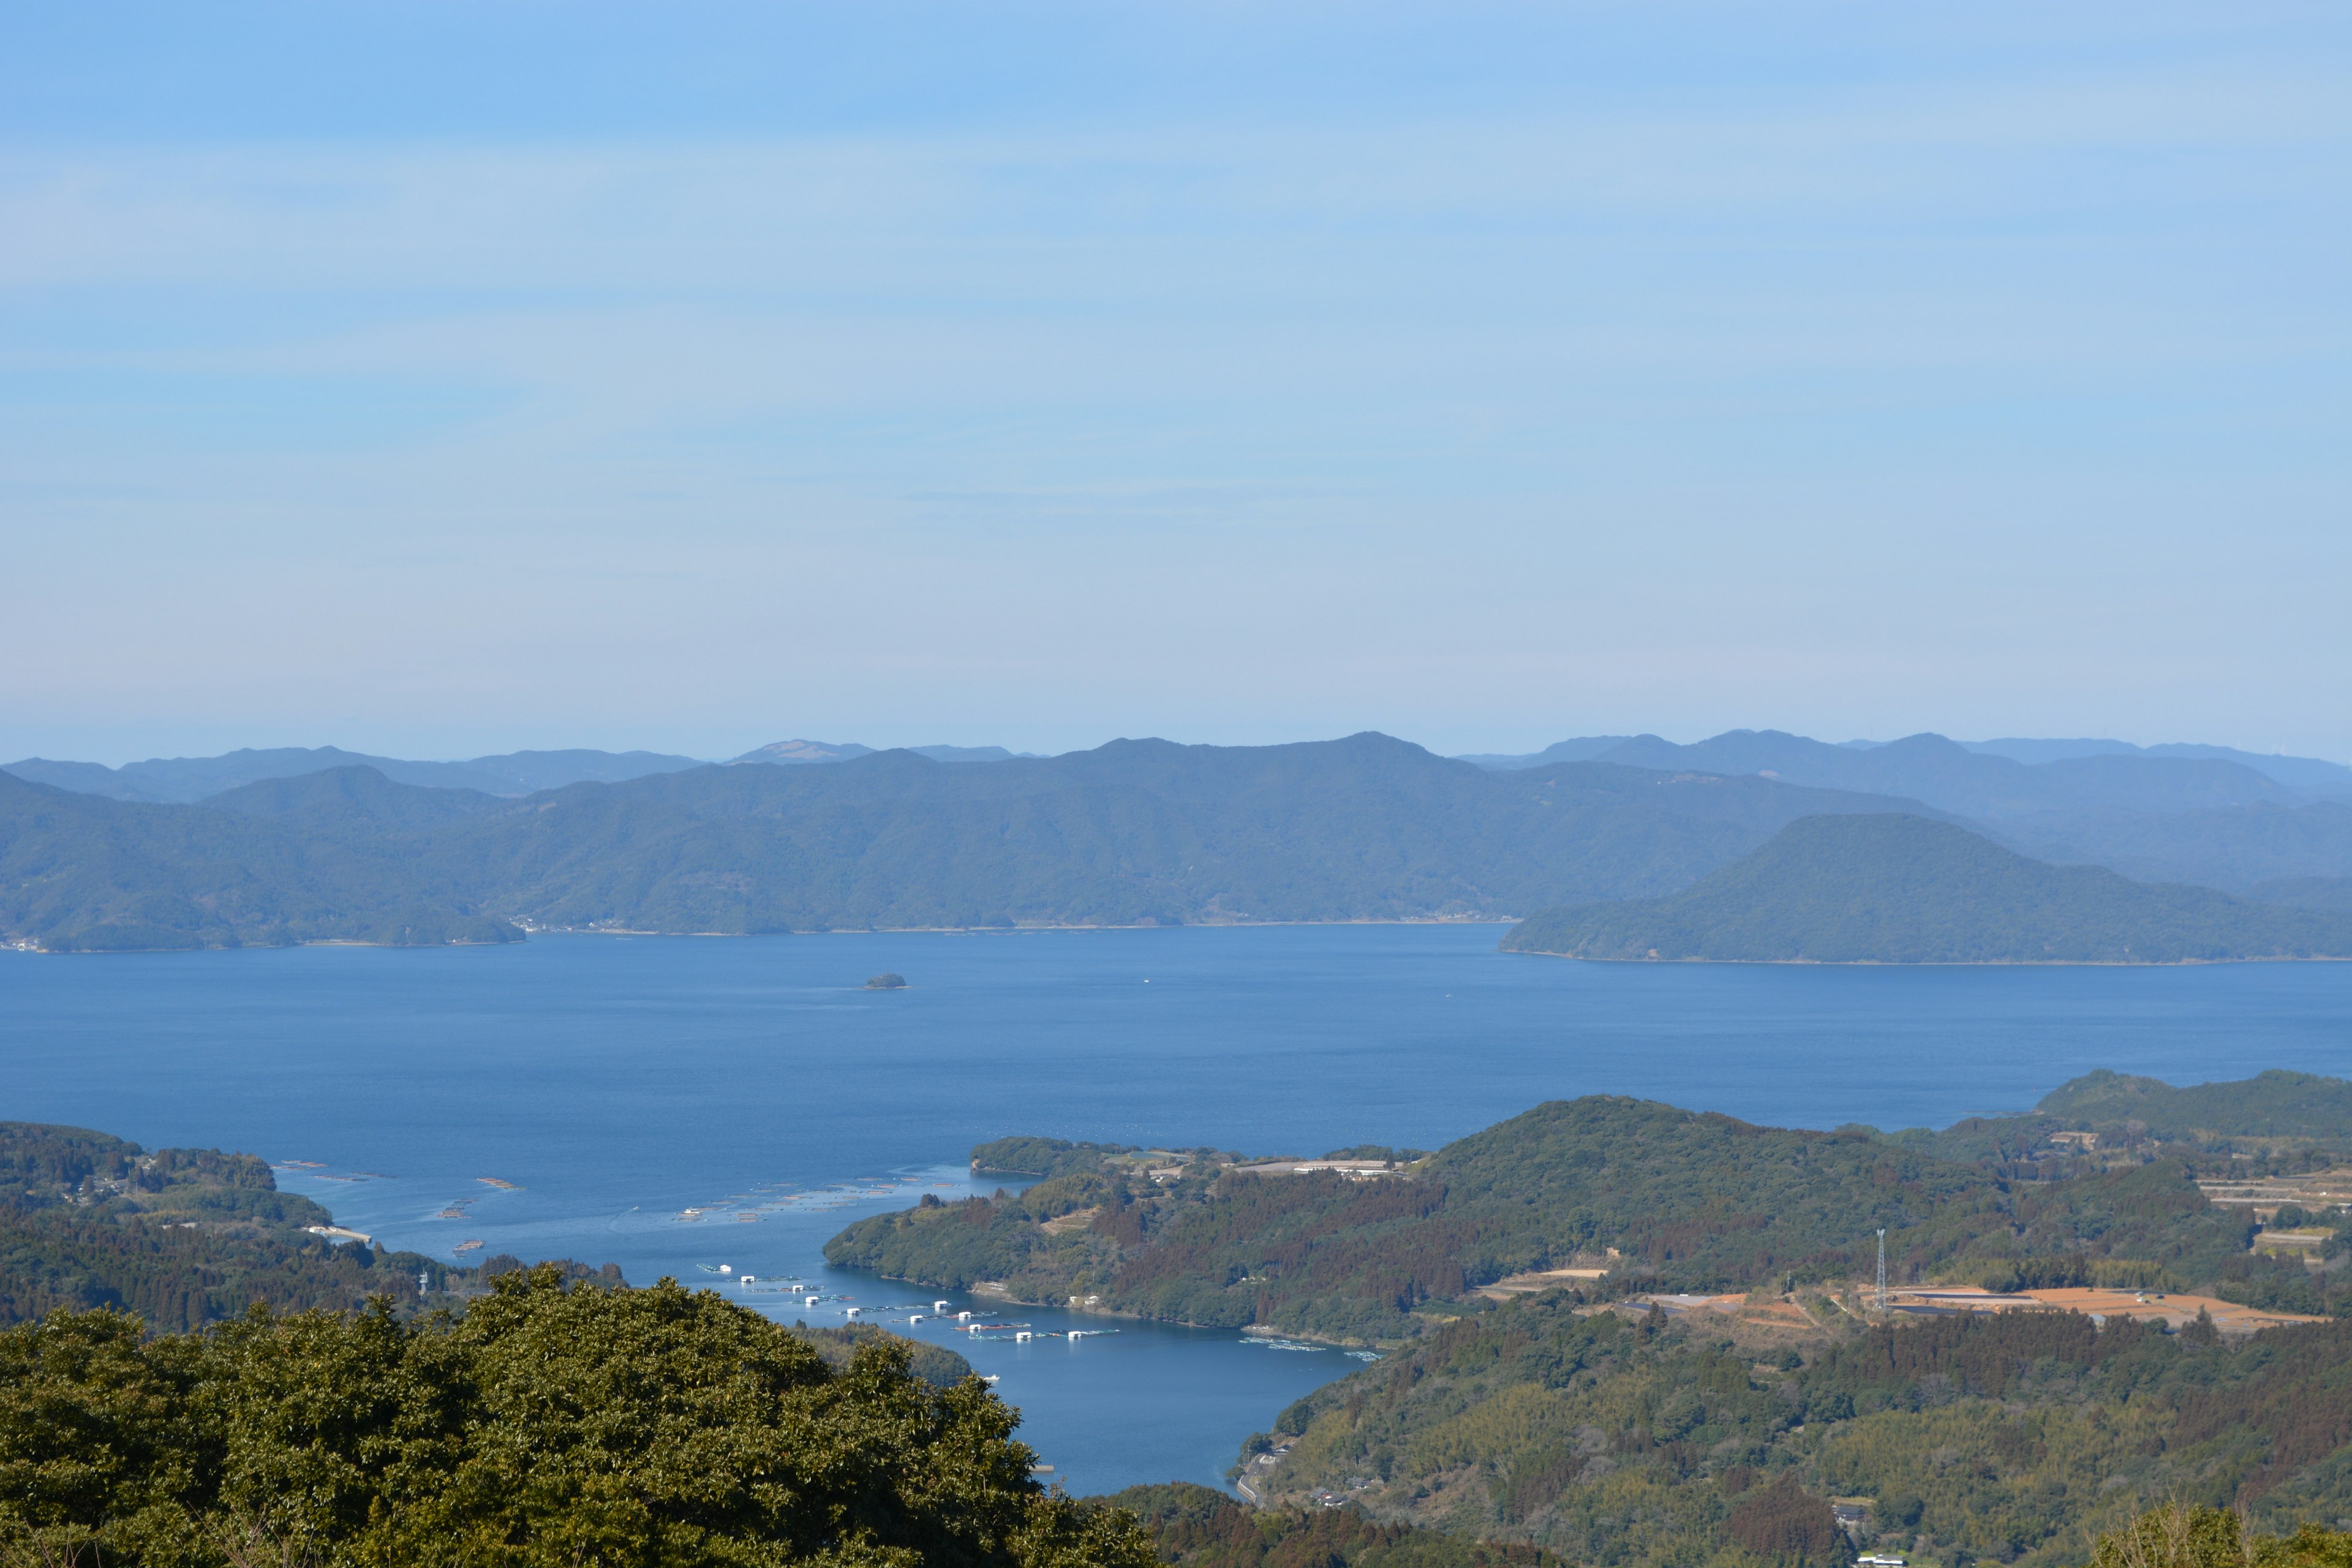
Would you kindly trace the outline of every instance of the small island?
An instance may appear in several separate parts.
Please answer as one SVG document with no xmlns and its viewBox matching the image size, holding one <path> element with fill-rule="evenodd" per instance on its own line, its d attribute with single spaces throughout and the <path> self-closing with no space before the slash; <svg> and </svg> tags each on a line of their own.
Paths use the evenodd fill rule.
<svg viewBox="0 0 2352 1568">
<path fill-rule="evenodd" d="M 869 978 L 865 984 L 865 989 L 881 991 L 905 989 L 908 984 L 904 977 L 895 973 L 887 972 Z"/>
</svg>

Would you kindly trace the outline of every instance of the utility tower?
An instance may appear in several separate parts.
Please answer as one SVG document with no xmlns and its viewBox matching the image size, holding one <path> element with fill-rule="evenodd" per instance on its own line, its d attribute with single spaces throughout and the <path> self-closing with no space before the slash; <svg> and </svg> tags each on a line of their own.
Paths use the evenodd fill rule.
<svg viewBox="0 0 2352 1568">
<path fill-rule="evenodd" d="M 1876 1296 L 1875 1302 L 1876 1310 L 1884 1313 L 1887 1306 L 1885 1250 L 1885 1229 L 1882 1226 L 1876 1230 L 1877 1242 Z"/>
</svg>

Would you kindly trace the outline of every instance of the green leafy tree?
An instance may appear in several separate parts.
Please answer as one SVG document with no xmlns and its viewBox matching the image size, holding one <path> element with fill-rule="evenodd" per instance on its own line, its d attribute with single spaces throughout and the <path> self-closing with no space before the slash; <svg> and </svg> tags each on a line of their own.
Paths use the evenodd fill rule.
<svg viewBox="0 0 2352 1568">
<path fill-rule="evenodd" d="M 884 1340 L 862 1346 L 838 1373 L 808 1342 L 747 1310 L 667 1280 L 644 1292 L 568 1286 L 559 1268 L 507 1273 L 464 1315 L 401 1322 L 382 1304 L 361 1314 L 254 1312 L 200 1334 L 143 1342 L 139 1321 L 116 1311 L 65 1312 L 0 1333 L 0 1532 L 13 1531 L 20 1551 L 99 1550 L 107 1563 L 216 1568 L 252 1563 L 522 1568 L 585 1563 L 655 1568 L 815 1563 L 911 1568 L 1145 1568 L 1150 1551 L 1131 1517 L 1047 1493 L 1030 1478 L 1034 1454 L 1011 1437 L 1018 1416 L 974 1379 L 942 1391 L 910 1374 L 904 1347 Z"/>
</svg>

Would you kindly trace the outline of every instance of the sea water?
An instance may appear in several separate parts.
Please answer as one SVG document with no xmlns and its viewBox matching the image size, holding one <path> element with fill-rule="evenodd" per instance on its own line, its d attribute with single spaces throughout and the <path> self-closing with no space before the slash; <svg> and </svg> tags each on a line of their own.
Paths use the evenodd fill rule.
<svg viewBox="0 0 2352 1568">
<path fill-rule="evenodd" d="M 154 1145 L 222 1145 L 281 1162 L 280 1181 L 386 1245 L 453 1258 L 567 1257 L 717 1289 L 788 1321 L 874 1321 L 961 1349 L 1024 1415 L 1023 1435 L 1075 1492 L 1180 1478 L 1216 1483 L 1242 1441 L 1301 1394 L 1359 1365 L 1335 1350 L 1278 1351 L 1238 1335 L 968 1299 L 824 1268 L 823 1241 L 860 1215 L 998 1185 L 967 1168 L 972 1143 L 1012 1133 L 1307 1155 L 1363 1142 L 1430 1148 L 1554 1098 L 1610 1091 L 1784 1125 L 1929 1125 L 2026 1108 L 2057 1083 L 2100 1066 L 2189 1083 L 2276 1068 L 2352 1074 L 2352 965 L 2257 964 L 2146 969 L 1611 965 L 1498 953 L 1490 924 L 708 939 L 550 935 L 511 947 L 401 951 L 352 947 L 109 957 L 0 956 L 0 1118 L 80 1123 Z M 978 1341 L 931 1310 L 940 1297 L 1038 1332 L 1116 1328 L 1099 1338 Z M 908 990 L 868 993 L 862 982 L 885 970 L 906 975 Z"/>
</svg>

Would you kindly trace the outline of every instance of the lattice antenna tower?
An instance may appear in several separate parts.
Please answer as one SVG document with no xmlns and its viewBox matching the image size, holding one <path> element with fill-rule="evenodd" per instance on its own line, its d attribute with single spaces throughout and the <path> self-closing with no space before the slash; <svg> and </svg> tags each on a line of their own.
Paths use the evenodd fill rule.
<svg viewBox="0 0 2352 1568">
<path fill-rule="evenodd" d="M 1883 1226 L 1876 1230 L 1877 1241 L 1876 1285 L 1875 1306 L 1883 1313 L 1887 1308 L 1886 1270 L 1885 1238 L 1886 1232 Z"/>
</svg>

